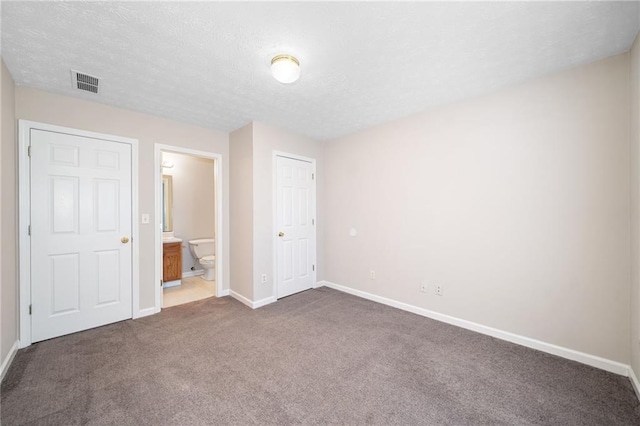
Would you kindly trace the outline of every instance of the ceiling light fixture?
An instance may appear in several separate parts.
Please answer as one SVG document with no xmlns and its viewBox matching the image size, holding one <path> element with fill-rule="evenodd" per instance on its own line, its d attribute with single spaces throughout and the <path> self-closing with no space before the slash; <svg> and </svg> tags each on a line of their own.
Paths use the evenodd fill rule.
<svg viewBox="0 0 640 426">
<path fill-rule="evenodd" d="M 281 83 L 288 84 L 295 82 L 300 76 L 300 64 L 297 58 L 290 55 L 276 55 L 271 62 L 271 69 L 273 77 Z"/>
</svg>

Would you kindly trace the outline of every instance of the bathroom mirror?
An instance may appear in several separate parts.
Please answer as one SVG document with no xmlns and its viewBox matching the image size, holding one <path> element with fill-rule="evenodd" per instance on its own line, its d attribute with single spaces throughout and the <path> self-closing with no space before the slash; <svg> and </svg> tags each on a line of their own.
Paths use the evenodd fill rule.
<svg viewBox="0 0 640 426">
<path fill-rule="evenodd" d="M 173 222 L 172 213 L 173 207 L 172 184 L 172 175 L 162 175 L 162 193 L 163 207 L 162 216 L 163 232 L 169 232 L 173 231 Z"/>
</svg>

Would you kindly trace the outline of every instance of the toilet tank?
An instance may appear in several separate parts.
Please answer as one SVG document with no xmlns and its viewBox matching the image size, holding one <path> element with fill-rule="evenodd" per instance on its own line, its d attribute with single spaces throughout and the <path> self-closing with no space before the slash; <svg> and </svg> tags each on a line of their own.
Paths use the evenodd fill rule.
<svg viewBox="0 0 640 426">
<path fill-rule="evenodd" d="M 188 241 L 191 253 L 195 258 L 199 259 L 205 256 L 215 255 L 215 238 L 204 238 L 202 239 L 196 239 Z"/>
</svg>

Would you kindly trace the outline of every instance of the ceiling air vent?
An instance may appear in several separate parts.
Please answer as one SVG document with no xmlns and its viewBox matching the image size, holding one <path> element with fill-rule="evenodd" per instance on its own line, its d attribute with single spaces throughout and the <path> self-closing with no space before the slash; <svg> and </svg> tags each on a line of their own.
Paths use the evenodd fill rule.
<svg viewBox="0 0 640 426">
<path fill-rule="evenodd" d="M 97 77 L 73 70 L 71 70 L 72 78 L 72 83 L 73 87 L 79 90 L 93 93 L 98 95 L 99 91 L 99 78 Z"/>
</svg>

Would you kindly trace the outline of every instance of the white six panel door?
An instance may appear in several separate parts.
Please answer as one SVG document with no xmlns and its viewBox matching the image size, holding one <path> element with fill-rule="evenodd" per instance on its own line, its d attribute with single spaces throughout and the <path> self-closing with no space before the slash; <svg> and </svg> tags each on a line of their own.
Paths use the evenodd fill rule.
<svg viewBox="0 0 640 426">
<path fill-rule="evenodd" d="M 276 246 L 276 273 L 277 297 L 279 298 L 312 288 L 315 277 L 314 266 L 316 253 L 314 216 L 315 196 L 315 181 L 313 177 L 314 172 L 312 163 L 300 160 L 276 156 L 276 222 L 278 235 Z"/>
<path fill-rule="evenodd" d="M 132 314 L 132 242 L 128 241 L 132 234 L 131 175 L 131 148 L 129 144 L 32 129 L 30 134 L 31 154 L 31 267 L 32 341 L 35 342 L 131 318 Z"/>
</svg>

